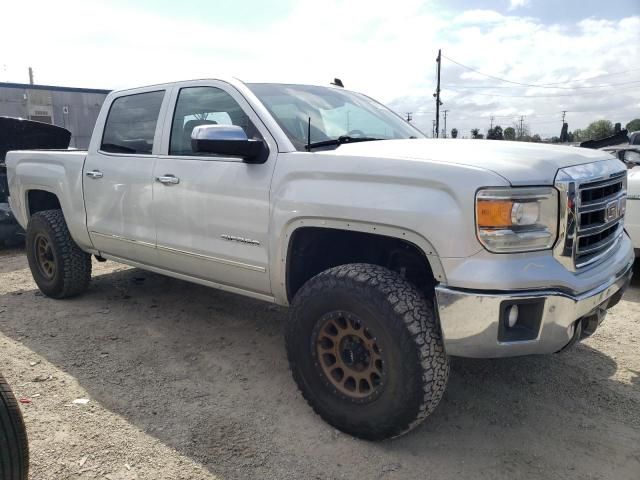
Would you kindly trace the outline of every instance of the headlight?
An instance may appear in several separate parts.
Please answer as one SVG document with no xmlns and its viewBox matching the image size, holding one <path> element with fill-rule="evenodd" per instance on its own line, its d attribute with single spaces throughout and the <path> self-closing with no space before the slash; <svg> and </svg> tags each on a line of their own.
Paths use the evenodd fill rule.
<svg viewBox="0 0 640 480">
<path fill-rule="evenodd" d="M 519 252 L 548 249 L 552 247 L 555 242 L 557 234 L 558 210 L 558 193 L 553 187 L 528 187 L 526 188 L 489 188 L 479 190 L 476 196 L 476 228 L 479 241 L 490 251 L 496 253 Z"/>
</svg>

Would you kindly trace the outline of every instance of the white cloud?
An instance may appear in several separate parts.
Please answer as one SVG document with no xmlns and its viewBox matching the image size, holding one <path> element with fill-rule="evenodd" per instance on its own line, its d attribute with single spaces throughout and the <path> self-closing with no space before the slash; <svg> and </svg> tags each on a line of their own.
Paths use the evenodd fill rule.
<svg viewBox="0 0 640 480">
<path fill-rule="evenodd" d="M 518 8 L 524 7 L 529 5 L 530 1 L 531 0 L 510 0 L 509 10 L 514 10 Z"/>
<path fill-rule="evenodd" d="M 25 9 L 17 1 L 3 4 L 3 25 L 0 31 L 0 81 L 26 81 L 27 66 L 33 66 L 37 83 L 103 88 L 118 88 L 183 79 L 229 74 L 248 81 L 281 81 L 326 84 L 336 76 L 343 79 L 347 87 L 370 94 L 401 111 L 426 112 L 415 116 L 416 123 L 430 133 L 435 83 L 435 58 L 439 47 L 447 57 L 491 74 L 533 84 L 559 82 L 637 68 L 640 57 L 640 17 L 634 16 L 618 21 L 589 18 L 573 26 L 545 25 L 534 19 L 484 10 L 471 10 L 452 15 L 417 0 L 402 1 L 402 8 L 385 0 L 353 1 L 325 0 L 320 8 L 315 0 L 298 1 L 290 12 L 275 22 L 232 27 L 220 22 L 178 18 L 103 1 L 90 2 L 73 0 L 55 2 L 36 0 L 30 3 L 29 21 L 24 23 Z M 461 90 L 451 85 L 496 86 L 496 82 L 443 60 L 443 100 L 450 111 L 448 125 L 468 134 L 470 127 L 487 128 L 489 115 L 528 115 L 533 128 L 538 120 L 541 133 L 560 131 L 559 111 L 570 110 L 568 117 L 572 130 L 602 115 L 615 121 L 627 121 L 638 112 L 639 88 L 603 89 L 599 95 L 588 95 L 599 90 L 562 90 L 511 88 Z M 608 77 L 584 85 L 630 81 L 640 78 L 640 69 L 630 74 Z M 485 94 L 515 95 L 574 94 L 570 97 L 540 98 L 491 97 Z"/>
</svg>

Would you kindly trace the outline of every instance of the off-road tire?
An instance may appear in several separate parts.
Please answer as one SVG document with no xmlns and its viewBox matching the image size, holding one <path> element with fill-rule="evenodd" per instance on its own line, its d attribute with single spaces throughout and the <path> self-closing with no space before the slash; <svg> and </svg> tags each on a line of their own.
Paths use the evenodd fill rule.
<svg viewBox="0 0 640 480">
<path fill-rule="evenodd" d="M 378 440 L 400 436 L 414 428 L 433 412 L 441 399 L 448 380 L 449 366 L 432 301 L 428 299 L 399 274 L 379 266 L 368 264 L 348 264 L 326 270 L 306 282 L 293 299 L 285 332 L 286 349 L 293 377 L 306 400 L 318 415 L 341 431 L 367 440 Z M 384 358 L 387 377 L 380 393 L 371 400 L 363 402 L 344 396 L 318 368 L 318 355 L 314 355 L 313 335 L 318 321 L 333 311 L 349 312 L 362 318 L 376 336 Z"/>
<path fill-rule="evenodd" d="M 25 427 L 19 406 L 16 399 L 2 375 L 0 375 L 0 479 L 7 480 L 26 480 L 28 477 L 28 468 L 29 454 L 27 436 Z"/>
<path fill-rule="evenodd" d="M 59 299 L 75 296 L 84 292 L 88 287 L 91 277 L 91 256 L 80 249 L 71 236 L 61 210 L 48 210 L 35 213 L 30 219 L 27 229 L 26 240 L 26 252 L 31 272 L 35 281 L 42 293 L 52 298 Z M 42 273 L 38 265 L 38 255 L 36 251 L 35 239 L 43 236 L 50 244 L 55 268 L 55 272 L 51 279 Z"/>
</svg>

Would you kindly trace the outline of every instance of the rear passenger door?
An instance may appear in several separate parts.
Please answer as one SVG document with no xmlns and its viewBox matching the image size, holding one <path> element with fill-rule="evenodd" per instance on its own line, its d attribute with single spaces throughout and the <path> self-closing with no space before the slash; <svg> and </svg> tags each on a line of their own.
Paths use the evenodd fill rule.
<svg viewBox="0 0 640 480">
<path fill-rule="evenodd" d="M 156 238 L 155 225 L 152 215 L 152 196 L 153 170 L 159 148 L 159 139 L 161 135 L 163 114 L 167 107 L 168 99 L 164 88 L 151 91 L 132 91 L 114 98 L 105 117 L 99 119 L 96 125 L 96 132 L 103 131 L 102 138 L 93 138 L 84 168 L 83 182 L 88 230 L 95 248 L 104 254 L 148 264 L 156 264 Z"/>
<path fill-rule="evenodd" d="M 223 289 L 239 289 L 261 295 L 271 295 L 268 266 L 269 191 L 277 150 L 275 142 L 250 106 L 238 91 L 224 82 L 209 81 L 205 82 L 186 82 L 175 86 L 164 130 L 162 151 L 155 164 L 153 191 L 159 266 L 177 273 L 216 283 Z M 194 153 L 191 146 L 191 132 L 196 126 L 205 124 L 237 125 L 242 127 L 249 138 L 259 138 L 265 141 L 269 149 L 269 157 L 264 164 L 248 164 L 238 157 Z"/>
</svg>

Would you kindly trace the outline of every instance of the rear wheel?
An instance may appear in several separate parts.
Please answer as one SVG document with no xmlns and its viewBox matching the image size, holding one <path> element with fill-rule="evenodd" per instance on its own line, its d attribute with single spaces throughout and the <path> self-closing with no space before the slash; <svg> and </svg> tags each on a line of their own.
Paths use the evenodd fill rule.
<svg viewBox="0 0 640 480">
<path fill-rule="evenodd" d="M 28 476 L 28 463 L 29 455 L 27 437 L 26 431 L 20 410 L 15 398 L 4 378 L 0 374 L 0 479 L 7 480 L 26 480 Z"/>
<path fill-rule="evenodd" d="M 293 300 L 286 329 L 286 347 L 293 376 L 307 401 L 324 420 L 342 431 L 362 438 L 375 440 L 398 436 L 412 429 L 428 416 L 438 404 L 446 387 L 449 369 L 448 362 L 432 305 L 417 289 L 398 274 L 382 267 L 366 264 L 350 264 L 329 269 L 308 281 Z"/>
<path fill-rule="evenodd" d="M 46 295 L 53 298 L 65 298 L 80 294 L 87 289 L 91 276 L 91 256 L 80 249 L 71 237 L 61 210 L 49 210 L 36 213 L 31 217 L 27 230 L 26 241 L 26 251 L 29 264 L 33 277 L 40 290 Z"/>
</svg>

